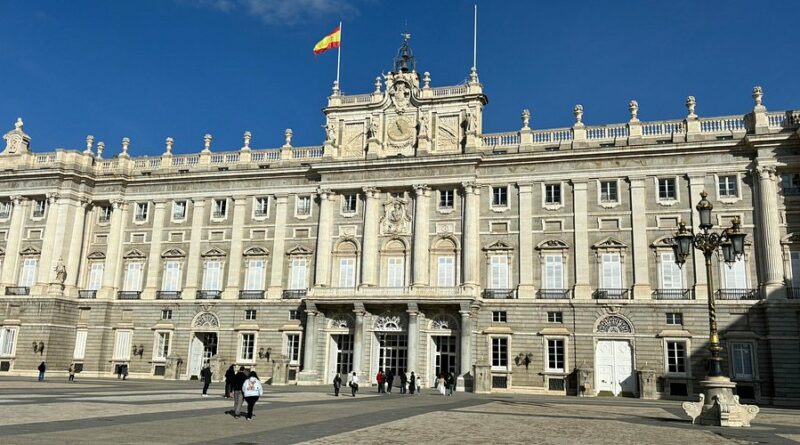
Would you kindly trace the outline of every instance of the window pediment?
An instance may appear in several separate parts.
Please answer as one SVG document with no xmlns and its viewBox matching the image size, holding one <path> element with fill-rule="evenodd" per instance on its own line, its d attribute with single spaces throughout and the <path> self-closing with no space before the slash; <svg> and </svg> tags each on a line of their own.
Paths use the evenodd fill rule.
<svg viewBox="0 0 800 445">
<path fill-rule="evenodd" d="M 186 256 L 185 252 L 184 252 L 180 249 L 174 248 L 166 251 L 161 254 L 162 258 L 181 258 Z"/>
<path fill-rule="evenodd" d="M 144 253 L 137 249 L 133 249 L 129 251 L 122 257 L 125 259 L 143 259 L 147 257 Z"/>
<path fill-rule="evenodd" d="M 258 246 L 254 246 L 245 250 L 243 253 L 244 256 L 268 256 L 270 252 L 266 249 L 262 247 Z"/>
<path fill-rule="evenodd" d="M 484 247 L 483 250 L 490 253 L 509 252 L 514 250 L 513 246 L 503 241 L 498 240 Z"/>
<path fill-rule="evenodd" d="M 651 245 L 652 248 L 661 249 L 671 249 L 673 246 L 673 238 L 670 236 L 666 236 L 656 239 Z"/>
<path fill-rule="evenodd" d="M 313 251 L 305 247 L 300 245 L 296 245 L 296 246 L 288 250 L 287 250 L 286 254 L 289 256 L 309 256 L 313 254 Z"/>
<path fill-rule="evenodd" d="M 34 246 L 29 246 L 20 251 L 20 255 L 25 256 L 29 256 L 40 255 L 41 251 L 37 248 Z"/>
<path fill-rule="evenodd" d="M 388 241 L 387 241 L 382 250 L 382 252 L 389 253 L 402 253 L 409 249 L 404 239 L 398 238 L 394 238 Z"/>
<path fill-rule="evenodd" d="M 105 259 L 106 257 L 105 253 L 99 251 L 95 251 L 86 256 L 89 259 Z"/>
<path fill-rule="evenodd" d="M 609 237 L 593 245 L 592 248 L 596 250 L 601 250 L 605 249 L 614 250 L 626 249 L 628 246 L 620 241 L 612 237 Z"/>
<path fill-rule="evenodd" d="M 552 240 L 547 240 L 543 241 L 537 245 L 536 249 L 541 250 L 565 250 L 569 249 L 569 245 L 565 242 L 561 240 L 554 239 Z"/>
<path fill-rule="evenodd" d="M 226 252 L 222 251 L 222 250 L 215 247 L 213 248 L 208 250 L 201 254 L 202 257 L 222 257 L 226 256 Z"/>
<path fill-rule="evenodd" d="M 360 250 L 358 240 L 354 237 L 346 235 L 340 237 L 338 243 L 336 244 L 335 251 L 342 254 L 351 253 L 355 254 Z"/>
</svg>

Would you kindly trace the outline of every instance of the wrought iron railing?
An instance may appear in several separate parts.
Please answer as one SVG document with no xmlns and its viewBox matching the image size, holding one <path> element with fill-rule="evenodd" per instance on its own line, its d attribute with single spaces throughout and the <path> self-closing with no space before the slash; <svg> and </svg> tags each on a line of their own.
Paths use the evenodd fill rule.
<svg viewBox="0 0 800 445">
<path fill-rule="evenodd" d="M 264 290 L 239 290 L 239 299 L 264 299 Z"/>
<path fill-rule="evenodd" d="M 181 299 L 181 297 L 182 291 L 157 291 L 156 295 L 156 299 L 163 300 L 172 300 Z"/>
<path fill-rule="evenodd" d="M 30 291 L 30 288 L 25 286 L 9 286 L 11 287 L 6 287 L 5 291 L 5 295 L 18 296 L 22 296 L 29 295 Z"/>
<path fill-rule="evenodd" d="M 800 299 L 800 287 L 787 287 L 786 290 L 787 298 L 792 299 Z"/>
<path fill-rule="evenodd" d="M 300 299 L 305 297 L 307 293 L 307 289 L 287 289 L 282 291 L 282 299 Z"/>
<path fill-rule="evenodd" d="M 540 289 L 537 293 L 537 298 L 542 299 L 571 299 L 571 289 Z"/>
<path fill-rule="evenodd" d="M 141 293 L 141 291 L 119 291 L 117 295 L 117 299 L 122 300 L 136 300 L 140 299 Z"/>
<path fill-rule="evenodd" d="M 688 300 L 692 299 L 692 289 L 656 289 L 653 293 L 653 298 L 659 300 Z"/>
<path fill-rule="evenodd" d="M 222 290 L 196 290 L 196 299 L 221 299 L 222 294 Z"/>
<path fill-rule="evenodd" d="M 593 298 L 598 299 L 629 299 L 629 289 L 603 288 L 601 289 L 597 289 L 593 294 Z"/>
<path fill-rule="evenodd" d="M 97 294 L 97 290 L 79 290 L 78 293 L 78 298 L 81 299 L 95 299 Z"/>
<path fill-rule="evenodd" d="M 715 298 L 722 300 L 756 300 L 760 298 L 756 289 L 720 289 L 716 291 Z"/>
<path fill-rule="evenodd" d="M 488 299 L 515 299 L 516 295 L 515 289 L 485 289 L 482 294 L 483 298 Z"/>
</svg>

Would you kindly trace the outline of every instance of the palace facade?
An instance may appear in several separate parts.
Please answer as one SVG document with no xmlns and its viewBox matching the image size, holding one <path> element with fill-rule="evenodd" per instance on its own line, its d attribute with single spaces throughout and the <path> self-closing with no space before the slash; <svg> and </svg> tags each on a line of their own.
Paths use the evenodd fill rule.
<svg viewBox="0 0 800 445">
<path fill-rule="evenodd" d="M 328 384 L 336 373 L 359 372 L 363 381 L 373 381 L 378 370 L 413 371 L 429 386 L 441 372 L 455 372 L 460 387 L 477 391 L 521 390 L 589 396 L 601 394 L 687 398 L 699 391 L 708 352 L 708 291 L 713 289 L 728 371 L 742 398 L 777 403 L 800 402 L 800 321 L 800 212 L 799 111 L 767 112 L 760 87 L 753 88 L 754 107 L 745 115 L 699 117 L 695 97 L 686 98 L 687 116 L 663 122 L 640 122 L 637 101 L 629 101 L 630 121 L 611 125 L 585 125 L 583 106 L 574 106 L 575 125 L 562 129 L 533 130 L 531 113 L 524 109 L 519 130 L 498 134 L 483 133 L 482 118 L 488 98 L 474 68 L 465 84 L 435 88 L 428 72 L 420 76 L 406 41 L 388 75 L 376 79 L 372 93 L 344 96 L 336 84 L 324 110 L 326 139 L 321 146 L 294 147 L 290 129 L 281 148 L 255 149 L 248 131 L 238 151 L 215 151 L 209 134 L 199 154 L 173 154 L 170 137 L 161 156 L 132 157 L 135 143 L 123 138 L 121 152 L 110 158 L 104 144 L 87 136 L 85 149 L 32 152 L 21 119 L 7 135 L 0 161 L 0 374 L 31 375 L 43 360 L 51 371 L 64 371 L 75 362 L 85 376 L 111 376 L 123 364 L 134 378 L 196 379 L 203 364 L 210 362 L 218 378 L 231 363 L 255 369 L 270 383 Z M 718 231 L 737 216 L 748 234 L 744 257 L 730 266 L 715 255 L 711 277 L 706 277 L 704 257 L 697 252 L 678 268 L 670 240 L 682 219 L 696 229 L 701 191 L 708 193 Z"/>
</svg>

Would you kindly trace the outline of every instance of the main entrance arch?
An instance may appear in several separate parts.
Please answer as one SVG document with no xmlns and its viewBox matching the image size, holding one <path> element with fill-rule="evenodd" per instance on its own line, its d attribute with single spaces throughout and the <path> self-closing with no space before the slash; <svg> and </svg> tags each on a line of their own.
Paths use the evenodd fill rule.
<svg viewBox="0 0 800 445">
<path fill-rule="evenodd" d="M 637 384 L 633 369 L 633 351 L 632 342 L 633 328 L 629 321 L 618 315 L 608 315 L 598 321 L 596 328 L 597 334 L 595 352 L 595 387 L 598 392 L 609 392 L 615 396 L 622 394 L 634 395 L 637 391 Z"/>
</svg>

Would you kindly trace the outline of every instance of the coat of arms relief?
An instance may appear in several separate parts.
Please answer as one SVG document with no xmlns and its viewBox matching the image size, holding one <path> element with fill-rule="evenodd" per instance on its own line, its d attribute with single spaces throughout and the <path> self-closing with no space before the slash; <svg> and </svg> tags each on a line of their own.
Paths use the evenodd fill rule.
<svg viewBox="0 0 800 445">
<path fill-rule="evenodd" d="M 381 219 L 381 235 L 411 235 L 411 217 L 408 210 L 410 204 L 408 199 L 393 197 L 384 203 L 384 215 Z"/>
</svg>

